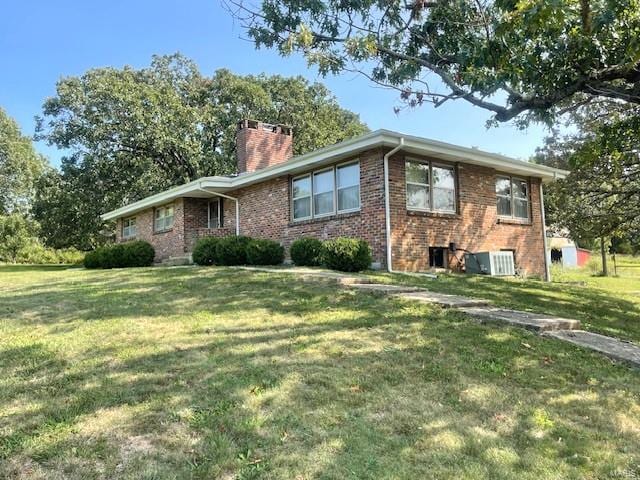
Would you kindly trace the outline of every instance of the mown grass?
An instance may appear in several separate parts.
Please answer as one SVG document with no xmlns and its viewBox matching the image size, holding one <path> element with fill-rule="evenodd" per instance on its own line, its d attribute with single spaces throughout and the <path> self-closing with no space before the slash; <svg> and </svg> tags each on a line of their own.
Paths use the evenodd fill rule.
<svg viewBox="0 0 640 480">
<path fill-rule="evenodd" d="M 0 267 L 0 477 L 61 479 L 144 478 L 392 479 L 425 478 L 477 479 L 636 478 L 640 475 L 640 373 L 582 349 L 515 329 L 479 325 L 452 311 L 344 290 L 328 284 L 299 282 L 294 276 L 213 268 L 159 268 L 99 271 Z"/>
<path fill-rule="evenodd" d="M 458 274 L 442 274 L 435 280 L 424 277 L 380 272 L 368 275 L 379 282 L 406 284 L 420 286 L 437 292 L 461 295 L 489 300 L 497 306 L 552 314 L 580 320 L 584 329 L 611 336 L 640 343 L 640 257 L 618 257 L 618 276 L 603 277 L 594 273 L 587 268 L 579 269 L 553 268 L 552 275 L 553 282 L 549 283 L 534 279 L 520 279 Z"/>
</svg>

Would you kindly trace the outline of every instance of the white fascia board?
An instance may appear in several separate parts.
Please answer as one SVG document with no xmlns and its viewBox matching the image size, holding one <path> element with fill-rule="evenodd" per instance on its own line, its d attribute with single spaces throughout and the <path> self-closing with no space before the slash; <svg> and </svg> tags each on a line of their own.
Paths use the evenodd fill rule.
<svg viewBox="0 0 640 480">
<path fill-rule="evenodd" d="M 181 197 L 196 193 L 201 192 L 201 184 L 206 182 L 208 186 L 215 188 L 228 188 L 231 182 L 231 178 L 225 177 L 204 177 L 194 181 L 184 184 L 145 198 L 101 215 L 101 220 L 106 221 L 111 220 L 130 215 L 149 208 L 166 203 Z"/>
<path fill-rule="evenodd" d="M 293 158 L 286 162 L 259 170 L 252 173 L 240 175 L 232 179 L 232 184 L 233 188 L 238 188 L 256 183 L 283 175 L 294 174 L 305 170 L 310 167 L 332 162 L 338 159 L 356 155 L 358 153 L 373 148 L 383 146 L 383 136 L 380 130 L 365 135 L 333 145 Z"/>
<path fill-rule="evenodd" d="M 547 181 L 566 177 L 569 172 L 567 171 L 515 159 L 498 154 L 486 152 L 475 148 L 469 148 L 423 138 L 398 134 L 394 132 L 386 132 L 401 136 L 405 139 L 405 150 L 436 156 L 458 162 L 484 166 L 508 173 L 537 177 Z"/>
</svg>

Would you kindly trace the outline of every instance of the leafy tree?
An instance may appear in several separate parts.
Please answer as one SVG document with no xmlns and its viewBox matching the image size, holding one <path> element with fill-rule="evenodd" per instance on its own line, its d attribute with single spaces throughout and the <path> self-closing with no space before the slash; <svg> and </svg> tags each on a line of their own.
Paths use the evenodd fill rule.
<svg viewBox="0 0 640 480">
<path fill-rule="evenodd" d="M 16 211 L 26 211 L 34 192 L 35 183 L 44 168 L 45 162 L 42 156 L 36 153 L 30 138 L 22 135 L 16 122 L 8 116 L 4 110 L 0 107 L 0 214 L 6 214 Z"/>
<path fill-rule="evenodd" d="M 0 215 L 0 261 L 15 263 L 21 250 L 37 241 L 35 237 L 37 232 L 37 225 L 31 221 L 27 220 L 24 216 L 18 213 L 13 213 L 9 215 Z"/>
<path fill-rule="evenodd" d="M 573 116 L 573 122 L 577 128 L 576 132 L 564 136 L 556 132 L 546 143 L 544 148 L 539 150 L 535 160 L 540 163 L 557 166 L 568 166 L 571 172 L 566 179 L 559 181 L 548 190 L 549 219 L 551 223 L 567 228 L 575 239 L 586 241 L 600 238 L 603 251 L 606 239 L 615 236 L 627 236 L 640 231 L 640 151 L 637 145 L 637 139 L 640 135 L 640 107 L 626 104 L 605 102 L 582 109 Z"/>
<path fill-rule="evenodd" d="M 437 106 L 451 99 L 461 99 L 492 112 L 495 123 L 514 119 L 523 124 L 533 120 L 550 122 L 556 116 L 592 98 L 604 97 L 639 104 L 640 95 L 640 0 L 410 0 L 376 1 L 312 0 L 262 0 L 257 7 L 243 0 L 228 0 L 229 11 L 239 18 L 258 47 L 274 48 L 285 55 L 301 51 L 310 63 L 316 64 L 322 74 L 356 71 L 378 84 L 397 89 L 410 106 L 431 102 Z"/>
<path fill-rule="evenodd" d="M 65 78 L 58 82 L 56 95 L 44 103 L 42 117 L 38 119 L 37 137 L 72 152 L 63 162 L 60 172 L 50 172 L 43 178 L 34 209 L 48 244 L 55 247 L 73 246 L 84 249 L 94 247 L 104 241 L 99 214 L 171 187 L 203 176 L 235 173 L 235 138 L 237 121 L 246 118 L 291 125 L 294 130 L 294 154 L 301 154 L 366 132 L 367 128 L 354 113 L 341 108 L 325 86 L 317 83 L 311 84 L 301 77 L 289 78 L 278 76 L 240 76 L 221 69 L 211 77 L 203 76 L 192 61 L 178 54 L 169 56 L 154 56 L 149 68 L 102 68 L 90 70 L 80 77 Z"/>
</svg>

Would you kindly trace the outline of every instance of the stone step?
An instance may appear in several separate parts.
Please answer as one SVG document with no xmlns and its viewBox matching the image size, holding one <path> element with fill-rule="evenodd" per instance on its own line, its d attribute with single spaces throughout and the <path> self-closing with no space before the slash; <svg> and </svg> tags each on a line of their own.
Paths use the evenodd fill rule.
<svg viewBox="0 0 640 480">
<path fill-rule="evenodd" d="M 372 283 L 367 277 L 352 274 L 301 267 L 270 267 L 248 266 L 240 266 L 235 268 L 252 271 L 268 272 L 272 273 L 289 274 L 296 274 L 303 280 L 327 280 L 334 281 L 340 285 L 365 284 Z"/>
<path fill-rule="evenodd" d="M 596 351 L 605 355 L 615 360 L 631 364 L 636 367 L 640 367 L 640 346 L 633 343 L 598 334 L 580 330 L 561 330 L 544 333 L 545 335 L 571 343 L 578 346 Z"/>
<path fill-rule="evenodd" d="M 159 265 L 166 266 L 179 266 L 188 265 L 192 264 L 192 260 L 190 256 L 181 256 L 177 257 L 170 257 L 161 261 Z"/>
<path fill-rule="evenodd" d="M 574 330 L 580 328 L 580 322 L 577 320 L 535 313 L 505 309 L 488 307 L 464 307 L 459 310 L 473 317 L 482 323 L 491 322 L 500 322 L 515 326 L 521 327 L 538 332 L 542 332 L 560 330 Z"/>
<path fill-rule="evenodd" d="M 401 293 L 405 293 L 423 291 L 423 289 L 416 287 L 396 285 L 365 283 L 359 282 L 361 283 L 355 283 L 347 284 L 347 287 L 363 291 L 380 294 L 381 295 L 385 295 Z"/>
<path fill-rule="evenodd" d="M 393 295 L 406 300 L 412 300 L 422 302 L 435 304 L 445 308 L 453 308 L 476 307 L 489 305 L 489 301 L 477 299 L 473 299 L 461 296 L 433 292 L 421 289 L 416 291 L 403 293 L 397 293 Z"/>
</svg>

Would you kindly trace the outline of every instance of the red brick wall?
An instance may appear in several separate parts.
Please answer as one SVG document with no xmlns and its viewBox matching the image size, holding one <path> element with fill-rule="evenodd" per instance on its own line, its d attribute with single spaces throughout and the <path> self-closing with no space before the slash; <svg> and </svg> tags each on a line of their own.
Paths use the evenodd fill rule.
<svg viewBox="0 0 640 480">
<path fill-rule="evenodd" d="M 361 178 L 360 182 L 361 208 L 360 212 L 340 214 L 316 220 L 294 222 L 290 220 L 290 176 L 283 176 L 266 182 L 228 193 L 240 199 L 240 234 L 260 238 L 269 238 L 281 242 L 287 249 L 294 240 L 303 236 L 315 237 L 322 240 L 342 236 L 349 236 L 362 238 L 368 241 L 372 248 L 374 261 L 383 263 L 385 258 L 384 205 L 382 151 L 376 150 L 359 156 Z M 235 207 L 232 201 L 225 201 L 225 228 L 235 228 Z"/>
<path fill-rule="evenodd" d="M 443 215 L 406 211 L 404 155 L 399 154 L 390 159 L 390 193 L 393 258 L 394 269 L 416 271 L 428 269 L 428 246 L 448 247 L 449 242 L 455 242 L 459 248 L 476 251 L 515 249 L 517 265 L 529 274 L 544 275 L 543 242 L 538 179 L 530 179 L 531 221 L 524 224 L 506 223 L 497 218 L 495 189 L 496 172 L 488 168 L 464 164 L 458 165 L 457 214 Z M 374 150 L 360 154 L 361 196 L 361 211 L 353 213 L 341 214 L 316 220 L 294 222 L 290 220 L 290 176 L 284 176 L 228 193 L 240 200 L 240 234 L 260 238 L 268 238 L 281 242 L 288 249 L 292 241 L 303 236 L 312 236 L 322 240 L 339 236 L 350 236 L 366 239 L 372 247 L 374 261 L 386 267 L 386 249 L 384 207 L 383 150 Z M 175 224 L 171 233 L 153 234 L 153 209 L 137 214 L 138 237 L 152 243 L 156 249 L 157 260 L 190 252 L 198 238 L 206 235 L 223 236 L 235 233 L 235 201 L 224 199 L 224 226 L 219 229 L 207 229 L 207 199 L 186 198 L 175 201 Z M 450 257 L 450 267 L 457 268 L 456 259 Z M 121 234 L 121 225 L 118 221 L 118 240 Z"/>
<path fill-rule="evenodd" d="M 183 256 L 185 251 L 184 220 L 184 213 L 185 199 L 177 199 L 173 202 L 174 208 L 174 225 L 172 229 L 166 232 L 154 232 L 153 223 L 155 209 L 149 209 L 135 214 L 137 231 L 136 240 L 144 240 L 150 243 L 154 246 L 156 255 L 154 261 L 160 261 L 173 256 Z M 122 239 L 122 219 L 117 220 L 116 239 L 118 242 L 131 240 L 133 239 Z"/>
<path fill-rule="evenodd" d="M 473 252 L 506 249 L 514 249 L 517 266 L 529 274 L 544 276 L 543 238 L 538 179 L 530 179 L 531 222 L 513 222 L 507 223 L 497 217 L 495 189 L 496 171 L 488 168 L 465 164 L 458 164 L 458 213 L 451 215 L 407 211 L 406 202 L 404 155 L 396 155 L 390 161 L 390 195 L 392 238 L 392 258 L 394 269 L 416 271 L 428 269 L 428 246 L 446 247 L 453 241 L 459 247 Z M 456 258 L 450 256 L 450 267 L 457 267 Z M 462 257 L 463 253 L 459 252 L 457 257 Z"/>
<path fill-rule="evenodd" d="M 292 135 L 290 129 L 282 126 L 271 126 L 262 123 L 245 120 L 239 124 L 236 140 L 238 173 L 253 172 L 263 168 L 281 163 L 291 158 L 293 154 Z M 276 131 L 271 130 L 271 127 Z"/>
</svg>

